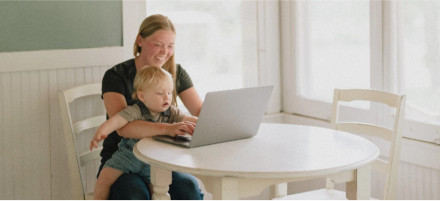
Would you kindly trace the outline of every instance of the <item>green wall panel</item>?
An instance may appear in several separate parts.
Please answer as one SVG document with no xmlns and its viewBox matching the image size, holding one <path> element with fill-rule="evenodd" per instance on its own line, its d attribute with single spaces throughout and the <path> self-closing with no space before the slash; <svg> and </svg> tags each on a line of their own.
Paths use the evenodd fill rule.
<svg viewBox="0 0 440 201">
<path fill-rule="evenodd" d="M 93 48 L 111 46 L 122 46 L 122 1 L 61 1 L 0 1 L 0 52 L 32 51 L 41 50 L 64 49 Z"/>
</svg>

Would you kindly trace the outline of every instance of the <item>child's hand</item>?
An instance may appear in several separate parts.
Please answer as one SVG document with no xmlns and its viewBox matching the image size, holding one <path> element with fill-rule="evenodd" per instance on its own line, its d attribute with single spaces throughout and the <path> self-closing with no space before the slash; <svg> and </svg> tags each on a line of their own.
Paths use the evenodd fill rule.
<svg viewBox="0 0 440 201">
<path fill-rule="evenodd" d="M 183 121 L 185 122 L 173 123 L 175 124 L 170 124 L 167 129 L 167 134 L 172 137 L 176 137 L 178 135 L 185 135 L 185 133 L 192 135 L 196 125 L 195 123 L 187 121 Z"/>
<path fill-rule="evenodd" d="M 90 146 L 90 151 L 92 151 L 93 147 L 98 148 L 98 142 L 105 139 L 108 136 L 101 133 L 96 133 L 92 140 L 91 139 Z"/>
</svg>

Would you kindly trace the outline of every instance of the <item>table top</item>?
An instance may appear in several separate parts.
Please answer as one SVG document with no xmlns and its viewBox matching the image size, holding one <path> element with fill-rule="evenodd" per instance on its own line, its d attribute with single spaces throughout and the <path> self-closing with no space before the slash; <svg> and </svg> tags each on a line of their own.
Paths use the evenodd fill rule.
<svg viewBox="0 0 440 201">
<path fill-rule="evenodd" d="M 358 168 L 373 162 L 379 155 L 379 148 L 368 140 L 359 136 L 340 131 L 318 127 L 287 124 L 280 124 L 262 123 L 256 136 L 251 138 L 193 148 L 185 148 L 147 138 L 140 140 L 133 149 L 135 156 L 143 162 L 170 170 L 202 175 L 223 177 L 228 176 L 246 178 L 294 178 L 299 177 L 322 176 Z"/>
</svg>

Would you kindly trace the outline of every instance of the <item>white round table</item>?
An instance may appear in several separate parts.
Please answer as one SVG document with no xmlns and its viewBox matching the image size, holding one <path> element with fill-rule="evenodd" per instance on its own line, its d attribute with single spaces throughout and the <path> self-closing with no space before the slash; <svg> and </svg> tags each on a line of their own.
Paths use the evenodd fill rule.
<svg viewBox="0 0 440 201">
<path fill-rule="evenodd" d="M 212 193 L 214 199 L 237 199 L 259 194 L 265 187 L 280 183 L 323 177 L 329 177 L 340 182 L 348 182 L 347 185 L 354 185 L 354 193 L 358 199 L 369 198 L 371 189 L 371 163 L 379 157 L 379 148 L 366 139 L 349 133 L 318 127 L 284 124 L 270 124 L 262 123 L 256 137 L 194 148 L 185 148 L 147 138 L 140 140 L 133 149 L 135 156 L 142 161 L 151 165 L 151 181 L 156 189 L 152 199 L 169 199 L 168 187 L 171 183 L 171 171 L 184 172 L 192 174 L 201 179 L 208 192 Z"/>
</svg>

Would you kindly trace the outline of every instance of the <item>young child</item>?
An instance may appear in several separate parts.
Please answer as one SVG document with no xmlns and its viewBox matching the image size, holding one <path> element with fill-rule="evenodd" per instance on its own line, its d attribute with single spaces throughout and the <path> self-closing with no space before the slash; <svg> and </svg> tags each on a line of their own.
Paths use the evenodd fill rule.
<svg viewBox="0 0 440 201">
<path fill-rule="evenodd" d="M 184 121 L 197 122 L 197 117 L 184 115 L 177 107 L 171 106 L 173 88 L 174 84 L 171 75 L 166 71 L 161 68 L 154 66 L 142 68 L 137 74 L 134 81 L 135 92 L 133 94 L 133 98 L 141 101 L 133 105 L 126 108 L 106 121 L 99 127 L 90 143 L 90 150 L 97 147 L 98 142 L 106 138 L 108 134 L 122 127 L 128 123 L 135 120 L 144 120 L 152 122 L 167 123 L 171 123 Z M 150 172 L 150 166 L 138 160 L 134 155 L 132 151 L 134 145 L 140 140 L 127 138 L 123 138 L 118 145 L 118 150 L 113 154 L 112 158 L 107 161 L 99 175 L 94 191 L 94 199 L 108 199 L 111 186 L 122 174 L 130 172 L 140 174 L 147 183 L 150 183 Z M 148 188 L 152 194 L 151 183 Z"/>
</svg>

